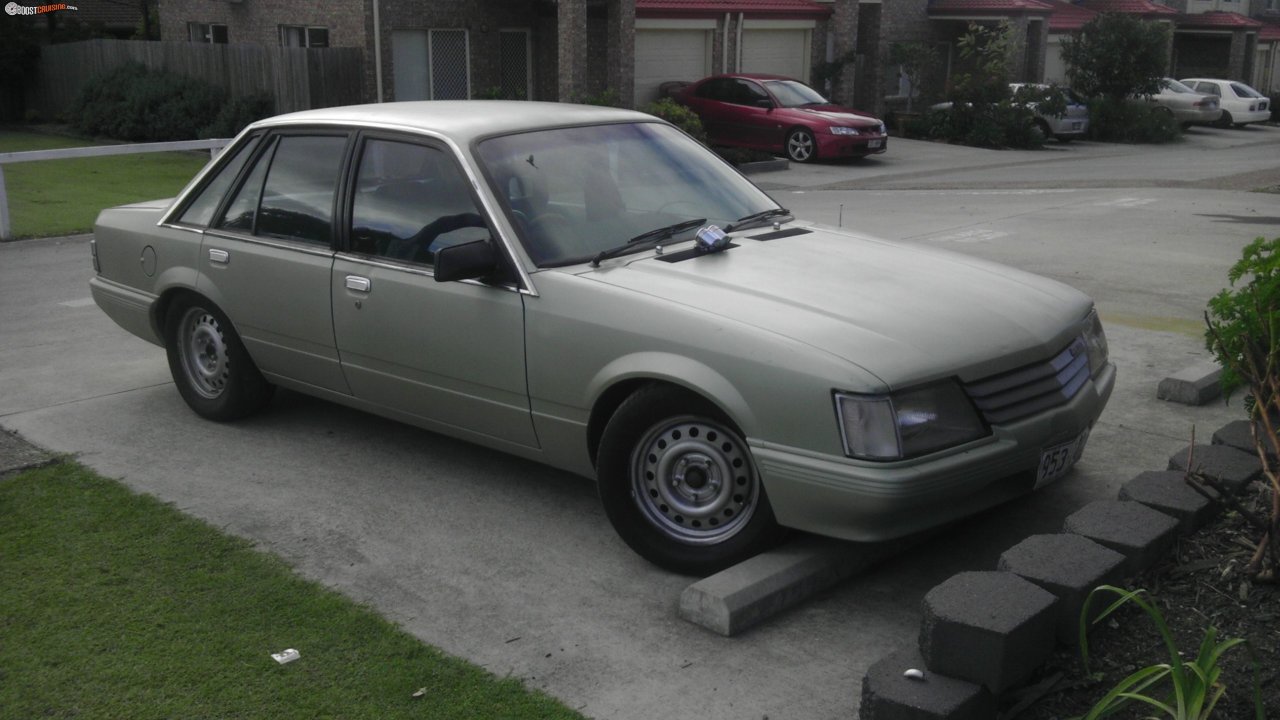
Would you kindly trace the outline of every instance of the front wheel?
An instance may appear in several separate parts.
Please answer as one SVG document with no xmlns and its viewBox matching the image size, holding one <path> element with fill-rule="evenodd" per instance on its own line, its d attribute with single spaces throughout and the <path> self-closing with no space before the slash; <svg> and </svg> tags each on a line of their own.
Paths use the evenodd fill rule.
<svg viewBox="0 0 1280 720">
<path fill-rule="evenodd" d="M 607 516 L 623 540 L 641 556 L 666 569 L 693 575 L 708 575 L 747 558 L 775 543 L 781 534 L 745 440 L 715 406 L 694 394 L 661 385 L 651 385 L 636 392 L 621 405 L 604 429 L 598 457 L 599 492 Z"/>
<path fill-rule="evenodd" d="M 251 414 L 262 408 L 271 398 L 274 387 L 266 381 L 253 363 L 230 322 L 220 310 L 203 298 L 192 297 L 176 300 L 166 313 L 165 326 L 166 350 L 172 377 L 183 399 L 199 415 L 208 419 L 221 421 L 234 420 Z"/>
<path fill-rule="evenodd" d="M 816 140 L 812 132 L 806 128 L 795 128 L 787 134 L 785 146 L 787 157 L 794 162 L 803 163 L 811 162 L 817 158 Z"/>
</svg>

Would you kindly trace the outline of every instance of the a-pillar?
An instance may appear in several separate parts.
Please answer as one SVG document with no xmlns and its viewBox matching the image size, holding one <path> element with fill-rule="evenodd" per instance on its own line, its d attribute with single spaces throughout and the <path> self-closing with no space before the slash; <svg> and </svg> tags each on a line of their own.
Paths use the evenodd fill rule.
<svg viewBox="0 0 1280 720">
<path fill-rule="evenodd" d="M 587 90 L 587 0 L 560 0 L 558 4 L 558 99 L 562 102 L 573 102 L 585 95 Z"/>
</svg>

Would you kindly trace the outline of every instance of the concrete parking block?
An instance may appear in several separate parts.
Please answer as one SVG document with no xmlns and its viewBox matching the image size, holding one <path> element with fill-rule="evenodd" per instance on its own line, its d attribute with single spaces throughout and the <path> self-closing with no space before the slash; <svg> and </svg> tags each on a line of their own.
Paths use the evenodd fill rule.
<svg viewBox="0 0 1280 720">
<path fill-rule="evenodd" d="M 1221 382 L 1222 367 L 1215 361 L 1205 361 L 1188 367 L 1173 375 L 1162 380 L 1157 387 L 1157 398 L 1186 405 L 1202 405 L 1210 400 L 1220 397 L 1222 393 Z"/>
<path fill-rule="evenodd" d="M 1237 492 L 1250 482 L 1261 477 L 1262 471 L 1261 463 L 1257 456 L 1225 445 L 1215 445 L 1195 444 L 1192 461 L 1195 470 L 1201 473 L 1221 480 L 1232 492 Z M 1167 469 L 1178 471 L 1186 471 L 1189 454 L 1193 447 L 1189 446 L 1171 455 Z"/>
<path fill-rule="evenodd" d="M 1127 560 L 1125 568 L 1126 575 L 1134 575 L 1149 567 L 1162 557 L 1172 544 L 1177 532 L 1178 522 L 1175 518 L 1136 502 L 1112 500 L 1103 500 L 1090 503 L 1066 518 L 1064 525 L 1065 530 L 1088 538 L 1125 556 Z"/>
<path fill-rule="evenodd" d="M 930 590 L 924 597 L 919 649 L 930 671 L 981 684 L 996 695 L 1029 677 L 1048 657 L 1054 646 L 1057 600 L 1053 594 L 1010 572 L 962 572 Z"/>
<path fill-rule="evenodd" d="M 1121 487 L 1118 499 L 1134 501 L 1178 519 L 1180 534 L 1187 534 L 1201 527 L 1211 520 L 1220 507 L 1187 485 L 1185 472 L 1173 471 L 1148 471 L 1135 476 Z M 1212 489 L 1206 489 L 1210 494 L 1216 496 Z"/>
<path fill-rule="evenodd" d="M 1057 639 L 1064 644 L 1073 645 L 1078 641 L 1079 619 L 1084 602 L 1090 592 L 1099 585 L 1120 583 L 1123 578 L 1126 559 L 1123 555 L 1079 535 L 1062 533 L 1031 536 L 1003 553 L 998 561 L 998 569 L 1013 573 L 1034 583 L 1057 597 Z"/>
<path fill-rule="evenodd" d="M 763 553 L 691 585 L 681 593 L 678 610 L 681 618 L 725 636 L 733 636 L 886 558 L 901 552 L 930 537 L 932 532 L 886 543 L 852 543 L 811 536 L 803 536 L 771 551 Z"/>
<path fill-rule="evenodd" d="M 989 720 L 995 716 L 996 708 L 993 696 L 982 686 L 926 670 L 923 658 L 916 647 L 907 647 L 899 650 L 883 658 L 870 667 L 863 680 L 859 717 L 863 720 Z M 913 678 L 906 675 L 909 670 L 921 671 L 919 677 Z"/>
<path fill-rule="evenodd" d="M 1248 420 L 1240 420 L 1226 424 L 1212 435 L 1212 444 L 1231 447 L 1249 454 L 1256 454 L 1256 448 Z M 1270 448 L 1264 441 L 1264 449 L 1273 460 L 1277 458 Z"/>
</svg>

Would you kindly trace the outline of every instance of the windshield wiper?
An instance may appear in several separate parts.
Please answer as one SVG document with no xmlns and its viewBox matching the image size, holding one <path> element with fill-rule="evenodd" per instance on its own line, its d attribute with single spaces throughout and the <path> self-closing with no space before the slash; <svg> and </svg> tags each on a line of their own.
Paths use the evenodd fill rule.
<svg viewBox="0 0 1280 720">
<path fill-rule="evenodd" d="M 699 218 L 681 222 L 647 231 L 636 236 L 621 245 L 601 251 L 594 256 L 591 263 L 593 267 L 598 267 L 603 260 L 634 250 L 642 249 L 641 245 L 645 243 L 655 244 L 668 239 L 677 233 L 699 226 L 706 222 L 706 218 Z"/>
<path fill-rule="evenodd" d="M 779 216 L 792 216 L 791 212 L 784 208 L 775 208 L 750 214 L 741 218 L 734 223 L 724 228 L 726 233 L 730 233 L 747 227 L 759 223 L 759 221 Z"/>
</svg>

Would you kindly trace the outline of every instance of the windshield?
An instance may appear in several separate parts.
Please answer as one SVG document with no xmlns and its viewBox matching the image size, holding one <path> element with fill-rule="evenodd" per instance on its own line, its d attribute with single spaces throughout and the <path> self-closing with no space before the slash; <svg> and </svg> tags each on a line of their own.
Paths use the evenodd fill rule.
<svg viewBox="0 0 1280 720">
<path fill-rule="evenodd" d="M 791 80 L 776 80 L 764 82 L 781 107 L 796 107 L 815 104 L 829 104 L 829 101 L 813 89 L 797 81 Z"/>
<path fill-rule="evenodd" d="M 496 196 L 501 200 L 530 257 L 540 268 L 587 262 L 598 253 L 651 230 L 698 218 L 723 227 L 742 217 L 778 206 L 773 200 L 703 146 L 670 126 L 647 122 L 552 129 L 490 138 L 479 143 L 477 153 Z M 673 235 L 672 242 L 690 239 L 695 228 Z"/>
</svg>

